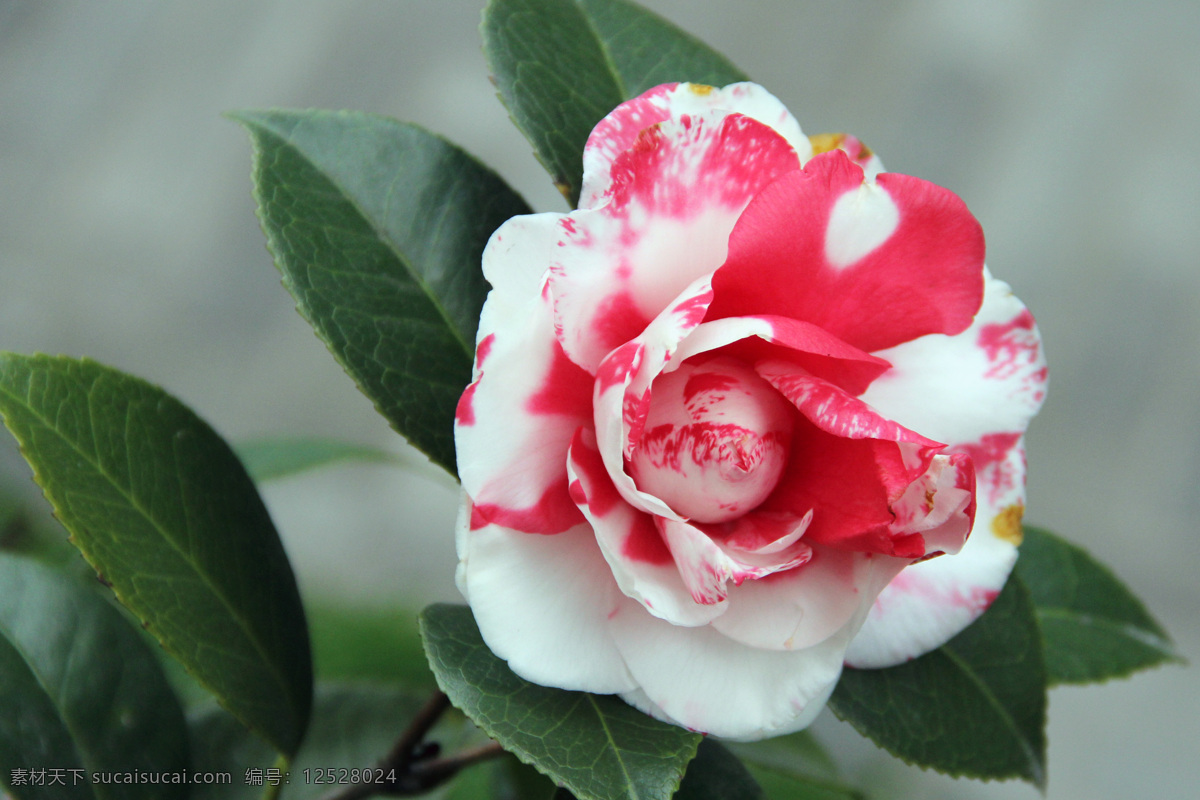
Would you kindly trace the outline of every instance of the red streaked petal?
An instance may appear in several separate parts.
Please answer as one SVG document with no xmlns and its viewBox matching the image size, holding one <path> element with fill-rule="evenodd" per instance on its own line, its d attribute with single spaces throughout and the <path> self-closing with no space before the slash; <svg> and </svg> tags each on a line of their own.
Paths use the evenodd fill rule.
<svg viewBox="0 0 1200 800">
<path fill-rule="evenodd" d="M 851 439 L 872 439 L 913 444 L 925 449 L 938 450 L 945 445 L 917 433 L 883 416 L 866 403 L 837 386 L 813 375 L 797 370 L 790 363 L 766 362 L 756 365 L 757 372 L 798 408 L 797 409 L 817 427 L 836 436 Z"/>
<path fill-rule="evenodd" d="M 977 508 L 972 533 L 960 552 L 951 558 L 938 558 L 909 567 L 893 585 L 885 589 L 851 650 L 852 663 L 861 666 L 887 666 L 918 656 L 943 644 L 979 616 L 1003 587 L 1017 556 L 1024 502 L 1025 463 L 1022 433 L 1045 397 L 1046 367 L 1036 328 L 1028 312 L 1005 283 L 988 276 L 983 308 L 970 328 L 955 337 L 929 336 L 883 352 L 895 367 L 873 385 L 862 398 L 893 417 L 950 443 L 948 452 L 970 455 L 975 467 Z"/>
<path fill-rule="evenodd" d="M 560 227 L 551 278 L 557 333 L 566 351 L 573 361 L 593 373 L 606 354 L 633 338 L 693 281 L 714 271 L 725 259 L 728 237 L 744 207 L 759 190 L 777 176 L 799 169 L 799 161 L 788 142 L 769 127 L 743 115 L 710 112 L 668 119 L 641 131 L 629 148 L 616 155 L 610 169 L 610 183 L 601 204 L 572 213 Z"/>
<path fill-rule="evenodd" d="M 643 431 L 648 409 L 650 385 L 671 360 L 671 355 L 679 345 L 701 322 L 712 293 L 705 275 L 686 288 L 637 338 L 611 352 L 598 367 L 593 400 L 595 428 L 599 449 L 612 481 L 626 501 L 639 510 L 674 519 L 681 518 L 660 499 L 639 490 L 625 470 L 625 460 Z"/>
<path fill-rule="evenodd" d="M 730 238 L 728 259 L 714 277 L 715 299 L 708 319 L 749 314 L 774 314 L 811 322 L 853 345 L 871 353 L 931 333 L 958 333 L 968 326 L 981 303 L 984 242 L 979 224 L 956 195 L 931 183 L 898 174 L 880 174 L 876 183 L 863 183 L 863 172 L 841 150 L 815 156 L 802 171 L 784 175 L 757 195 L 743 213 Z M 805 291 L 779 291 L 780 286 L 802 285 Z"/>
<path fill-rule="evenodd" d="M 666 545 L 651 516 L 627 504 L 614 487 L 590 433 L 582 430 L 571 446 L 569 468 L 573 494 L 581 510 L 594 530 L 595 538 L 612 574 L 623 593 L 639 603 L 651 614 L 676 625 L 691 626 L 704 625 L 725 611 L 724 604 L 701 605 L 694 602 Z"/>
<path fill-rule="evenodd" d="M 982 443 L 992 449 L 986 438 L 1009 434 L 1008 447 L 1023 432 L 1040 407 L 1045 395 L 1047 372 L 1040 337 L 1031 315 L 1007 284 L 986 274 L 986 290 L 983 304 L 971 327 L 956 336 L 926 336 L 877 354 L 891 362 L 893 368 L 873 382 L 861 398 L 885 415 L 953 447 Z"/>
<path fill-rule="evenodd" d="M 748 580 L 756 580 L 772 574 L 794 568 L 806 562 L 811 557 L 811 549 L 804 543 L 793 544 L 777 557 L 761 558 L 740 557 L 737 551 L 724 548 L 699 525 L 659 517 L 654 519 L 665 540 L 685 585 L 696 603 L 707 606 L 724 602 L 729 592 L 729 584 L 739 585 Z"/>
<path fill-rule="evenodd" d="M 595 127 L 586 144 L 583 156 L 584 175 L 579 208 L 593 208 L 599 205 L 610 188 L 612 164 L 621 153 L 633 147 L 641 131 L 663 121 L 718 112 L 742 114 L 772 128 L 790 144 L 796 154 L 798 164 L 808 159 L 812 151 L 811 144 L 794 118 L 778 99 L 757 84 L 747 83 L 734 84 L 719 89 L 699 84 L 662 84 L 620 105 Z"/>
<path fill-rule="evenodd" d="M 699 354 L 717 350 L 750 363 L 772 359 L 786 359 L 795 366 L 830 381 L 854 395 L 860 394 L 890 366 L 885 360 L 849 345 L 810 323 L 771 315 L 752 315 L 741 317 L 728 317 L 703 323 L 686 338 L 672 355 L 667 370 L 673 369 L 687 359 Z"/>
<path fill-rule="evenodd" d="M 540 289 L 548 262 L 546 236 L 557 224 L 553 214 L 511 219 L 494 234 L 483 256 L 484 271 L 494 286 L 480 320 L 474 380 L 460 401 L 455 432 L 460 480 L 475 505 L 471 523 L 476 527 L 492 524 L 534 533 L 560 533 L 583 520 L 569 496 L 565 469 L 567 450 L 577 428 L 591 424 L 592 377 L 568 361 L 554 335 L 552 310 Z"/>
</svg>

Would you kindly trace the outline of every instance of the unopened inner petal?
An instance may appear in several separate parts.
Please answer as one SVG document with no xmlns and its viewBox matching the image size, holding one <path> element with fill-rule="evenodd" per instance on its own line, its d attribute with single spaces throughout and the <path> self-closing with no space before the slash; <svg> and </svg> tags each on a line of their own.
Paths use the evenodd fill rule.
<svg viewBox="0 0 1200 800">
<path fill-rule="evenodd" d="M 687 362 L 675 371 L 661 376 L 654 382 L 649 412 L 643 434 L 630 459 L 629 470 L 640 490 L 659 497 L 680 515 L 701 523 L 724 522 L 741 516 L 758 506 L 774 489 L 784 471 L 791 439 L 793 410 L 783 397 L 754 371 L 734 359 L 718 358 L 696 365 Z"/>
</svg>

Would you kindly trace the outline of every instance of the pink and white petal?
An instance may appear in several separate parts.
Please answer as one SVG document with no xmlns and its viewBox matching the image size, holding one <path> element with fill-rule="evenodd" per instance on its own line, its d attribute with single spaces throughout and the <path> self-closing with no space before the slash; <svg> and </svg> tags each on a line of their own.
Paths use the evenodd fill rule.
<svg viewBox="0 0 1200 800">
<path fill-rule="evenodd" d="M 969 457 L 960 453 L 935 456 L 926 473 L 911 484 L 906 492 L 892 507 L 896 517 L 891 528 L 897 533 L 921 533 L 926 545 L 926 556 L 960 553 L 973 526 L 976 509 L 976 480 L 975 469 Z"/>
<path fill-rule="evenodd" d="M 976 510 L 970 536 L 955 555 L 930 559 L 909 566 L 879 596 L 861 632 L 852 644 L 846 662 L 857 667 L 886 667 L 914 658 L 941 646 L 980 616 L 1002 589 L 1017 558 L 1017 548 L 1022 538 L 1020 523 L 1024 505 L 1024 460 L 1023 439 L 1018 439 L 996 460 L 976 462 Z M 959 532 L 956 518 L 952 518 L 945 528 L 927 535 L 928 549 L 948 552 Z M 987 486 L 1003 486 L 999 491 L 988 491 Z"/>
<path fill-rule="evenodd" d="M 751 314 L 774 314 L 811 322 L 848 343 L 871 353 L 931 333 L 958 333 L 969 326 L 982 301 L 984 242 L 980 226 L 961 200 L 948 190 L 909 176 L 884 173 L 873 183 L 864 183 L 863 172 L 843 151 L 835 150 L 812 158 L 801 171 L 784 175 L 759 193 L 741 216 L 730 237 L 728 259 L 713 277 L 715 297 L 708 319 Z M 778 286 L 804 285 L 804 292 L 780 292 Z"/>
<path fill-rule="evenodd" d="M 478 376 L 459 402 L 455 431 L 460 480 L 474 502 L 474 526 L 493 523 L 532 533 L 558 533 L 582 521 L 570 499 L 565 470 L 567 448 L 578 427 L 591 424 L 591 378 L 568 361 L 553 337 L 549 316 L 526 313 L 521 319 L 523 331 L 514 326 L 496 332 L 481 344 L 482 364 L 477 370 Z"/>
<path fill-rule="evenodd" d="M 846 664 L 860 668 L 881 668 L 903 663 L 940 647 L 981 615 L 1000 592 L 1016 559 L 1017 551 L 1013 544 L 994 537 L 973 533 L 966 546 L 956 555 L 929 559 L 907 567 L 880 593 L 863 628 L 847 649 Z"/>
<path fill-rule="evenodd" d="M 801 514 L 813 509 L 813 520 L 803 539 L 810 544 L 917 559 L 926 553 L 925 543 L 920 534 L 898 533 L 891 528 L 896 516 L 893 507 L 911 483 L 924 473 L 925 467 L 904 455 L 905 445 L 872 439 L 847 439 L 825 432 L 813 424 L 797 424 L 793 432 L 791 454 L 788 467 L 776 489 L 759 507 L 759 512 L 779 512 Z"/>
<path fill-rule="evenodd" d="M 756 371 L 794 405 L 806 418 L 823 431 L 846 439 L 870 439 L 913 444 L 922 449 L 940 450 L 943 444 L 913 431 L 879 413 L 867 403 L 826 380 L 797 369 L 791 363 L 767 361 L 756 365 Z M 918 473 L 924 471 L 924 464 Z"/>
<path fill-rule="evenodd" d="M 485 274 L 494 286 L 481 315 L 473 381 L 460 400 L 456 414 L 455 434 L 459 473 L 464 488 L 474 501 L 475 525 L 493 523 L 529 532 L 558 533 L 583 520 L 569 496 L 565 472 L 566 452 L 576 429 L 591 422 L 592 377 L 567 359 L 555 337 L 551 307 L 543 291 L 551 245 L 546 244 L 546 233 L 556 225 L 554 215 L 536 215 L 511 219 L 494 234 L 482 258 Z"/>
<path fill-rule="evenodd" d="M 662 84 L 620 105 L 595 127 L 585 146 L 583 157 L 584 172 L 579 208 L 593 208 L 600 204 L 611 185 L 611 166 L 618 155 L 634 146 L 641 131 L 663 121 L 680 118 L 684 115 L 704 115 L 716 111 L 741 114 L 756 120 L 774 129 L 793 147 L 799 164 L 811 157 L 811 145 L 794 118 L 781 102 L 759 85 L 750 83 L 735 84 L 719 89 L 700 84 Z"/>
<path fill-rule="evenodd" d="M 614 484 L 626 501 L 639 510 L 673 519 L 682 519 L 662 500 L 639 490 L 625 469 L 625 461 L 640 438 L 649 409 L 650 389 L 653 380 L 664 370 L 676 348 L 701 322 L 712 297 L 709 276 L 701 276 L 676 297 L 635 340 L 625 343 L 607 355 L 597 370 L 593 400 L 595 429 L 599 449 Z"/>
<path fill-rule="evenodd" d="M 792 147 L 776 131 L 746 116 L 710 113 L 663 121 L 641 132 L 633 146 L 617 155 L 611 167 L 611 184 L 600 206 L 571 213 L 560 225 L 550 283 L 559 338 L 571 359 L 593 373 L 606 354 L 633 338 L 694 280 L 715 270 L 725 259 L 728 235 L 751 197 L 777 176 L 800 169 Z"/>
<path fill-rule="evenodd" d="M 625 602 L 586 523 L 556 536 L 537 536 L 494 526 L 468 531 L 460 538 L 460 577 L 485 643 L 521 677 L 539 684 L 574 690 L 607 693 L 627 691 L 636 686 L 609 632 L 609 616 Z"/>
<path fill-rule="evenodd" d="M 855 615 L 863 611 L 881 588 L 908 564 L 909 560 L 821 547 L 814 547 L 811 560 L 801 566 L 731 588 L 729 594 L 729 610 L 712 623 L 712 627 L 731 639 L 749 647 L 773 650 L 796 651 L 817 645 L 844 628 Z"/>
<path fill-rule="evenodd" d="M 1040 337 L 1031 314 L 1006 284 L 985 272 L 985 291 L 982 305 L 970 327 L 955 336 L 929 335 L 877 353 L 892 364 L 892 369 L 877 379 L 861 397 L 886 417 L 954 447 L 984 444 L 987 436 L 1008 435 L 1011 443 L 1024 431 L 1045 397 L 1047 373 Z"/>
<path fill-rule="evenodd" d="M 950 451 L 968 454 L 975 465 L 977 508 L 972 532 L 961 552 L 951 558 L 938 558 L 913 566 L 884 591 L 851 652 L 857 664 L 883 666 L 919 655 L 944 643 L 977 618 L 1002 588 L 1017 557 L 1024 503 L 1025 460 L 1022 433 L 1044 399 L 1046 375 L 1044 356 L 1032 317 L 1006 285 L 988 275 L 984 304 L 973 326 L 956 337 L 930 336 L 884 352 L 896 367 L 874 383 L 863 398 L 890 415 L 951 443 Z"/>
<path fill-rule="evenodd" d="M 793 652 L 757 649 L 734 642 L 710 626 L 691 628 L 673 626 L 646 613 L 632 603 L 623 606 L 610 622 L 612 634 L 640 690 L 621 694 L 626 700 L 652 715 L 673 721 L 685 727 L 728 739 L 753 740 L 795 731 L 809 725 L 822 708 L 841 673 L 844 649 L 863 615 L 857 614 L 839 631 L 813 647 Z"/>
<path fill-rule="evenodd" d="M 754 363 L 770 357 L 787 357 L 806 370 L 829 380 L 852 394 L 859 394 L 890 367 L 883 359 L 851 346 L 812 324 L 783 317 L 763 315 L 724 318 L 702 323 L 687 337 L 673 353 L 665 371 L 676 369 L 685 360 L 699 354 L 726 347 L 730 353 L 749 363 Z M 776 348 L 765 347 L 769 344 L 780 346 Z"/>
<path fill-rule="evenodd" d="M 659 530 L 650 516 L 626 503 L 612 484 L 590 432 L 581 431 L 571 447 L 569 466 L 572 494 L 594 531 L 596 541 L 621 592 L 639 603 L 650 613 L 675 625 L 694 626 L 707 624 L 726 610 L 725 603 L 702 605 L 694 601 Z"/>
<path fill-rule="evenodd" d="M 738 585 L 797 567 L 810 559 L 812 550 L 805 544 L 796 544 L 774 557 L 764 558 L 744 557 L 735 550 L 723 547 L 699 527 L 683 521 L 659 518 L 655 521 L 694 602 L 701 605 L 723 604 L 729 592 L 729 584 Z"/>
</svg>

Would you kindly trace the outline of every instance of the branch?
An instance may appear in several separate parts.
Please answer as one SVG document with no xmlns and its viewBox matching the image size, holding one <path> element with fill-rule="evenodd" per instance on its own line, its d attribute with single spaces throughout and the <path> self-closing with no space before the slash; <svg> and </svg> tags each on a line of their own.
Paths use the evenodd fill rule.
<svg viewBox="0 0 1200 800">
<path fill-rule="evenodd" d="M 505 752 L 498 743 L 493 742 L 443 758 L 437 758 L 441 750 L 436 743 L 425 743 L 425 736 L 451 704 L 447 696 L 439 691 L 432 696 L 417 714 L 410 725 L 395 743 L 387 756 L 376 765 L 376 769 L 387 775 L 393 775 L 392 779 L 384 782 L 360 782 L 325 796 L 322 800 L 363 800 L 375 795 L 398 797 L 421 794 L 448 780 L 461 770 L 476 763 L 500 756 Z"/>
</svg>

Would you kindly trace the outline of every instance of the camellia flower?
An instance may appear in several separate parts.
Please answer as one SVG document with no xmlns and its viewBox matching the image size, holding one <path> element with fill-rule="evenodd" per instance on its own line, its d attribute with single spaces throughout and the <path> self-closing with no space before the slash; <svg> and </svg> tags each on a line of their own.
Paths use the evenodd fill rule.
<svg viewBox="0 0 1200 800">
<path fill-rule="evenodd" d="M 880 173 L 879 160 L 851 136 L 806 137 L 781 102 L 757 85 L 661 85 L 613 110 L 586 143 L 580 207 L 571 213 L 517 216 L 494 233 L 482 260 L 492 287 L 480 321 L 473 382 L 459 401 L 456 430 L 458 466 L 465 496 L 457 534 L 459 582 L 488 646 L 520 676 L 541 685 L 619 695 L 655 717 L 716 735 L 747 740 L 797 730 L 813 721 L 847 663 L 868 668 L 896 664 L 938 647 L 980 615 L 1002 587 L 1017 555 L 1024 488 L 1023 432 L 1043 399 L 1046 373 L 1034 320 L 1008 287 L 986 272 L 981 227 L 954 193 L 913 177 Z"/>
</svg>

